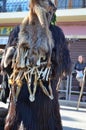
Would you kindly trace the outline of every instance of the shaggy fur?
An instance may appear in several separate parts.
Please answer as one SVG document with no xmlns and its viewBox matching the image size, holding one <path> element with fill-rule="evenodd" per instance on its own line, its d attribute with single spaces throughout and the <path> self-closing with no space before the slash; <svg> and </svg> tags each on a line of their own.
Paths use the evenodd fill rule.
<svg viewBox="0 0 86 130">
<path fill-rule="evenodd" d="M 24 60 L 22 62 L 22 58 L 25 59 L 27 57 L 27 58 L 31 60 L 29 61 L 33 64 L 37 64 L 36 63 L 39 58 L 40 57 L 44 56 L 45 57 L 47 53 L 47 57 L 49 57 L 48 61 L 50 62 L 51 55 L 53 46 L 54 46 L 53 42 L 52 35 L 49 29 L 49 25 L 53 14 L 54 13 L 56 8 L 55 7 L 51 1 L 51 0 L 37 0 L 32 0 L 30 4 L 30 10 L 28 16 L 25 17 L 21 25 L 19 35 L 18 52 L 17 60 L 18 64 L 18 67 L 22 68 L 26 66 L 27 66 L 27 64 L 26 60 Z M 27 55 L 26 54 L 27 53 Z"/>
<path fill-rule="evenodd" d="M 54 47 L 52 53 L 52 79 L 51 84 L 53 91 L 54 98 L 55 99 L 51 100 L 46 96 L 44 94 L 40 88 L 40 87 L 37 87 L 36 98 L 34 102 L 32 103 L 30 102 L 28 98 L 29 96 L 27 85 L 25 80 L 24 78 L 23 83 L 16 105 L 16 116 L 10 129 L 8 130 L 19 130 L 17 129 L 26 130 L 62 130 L 61 118 L 60 116 L 58 98 L 58 93 L 56 92 L 56 88 L 59 77 L 61 77 L 64 71 L 66 74 L 70 72 L 70 66 L 71 64 L 69 52 L 67 46 L 65 42 L 65 38 L 63 33 L 61 29 L 58 27 L 51 25 L 50 26 L 50 30 L 51 30 L 54 42 Z M 47 82 L 44 82 L 44 83 L 47 89 Z M 6 126 L 8 122 L 7 121 L 5 126 Z M 11 115 L 8 116 L 11 118 Z M 14 32 L 15 34 L 15 30 L 14 28 Z M 8 75 L 10 72 L 9 70 Z M 10 61 L 12 60 L 10 59 L 9 59 Z M 9 64 L 7 67 L 8 68 Z M 39 84 L 37 85 L 39 86 Z M 10 38 L 11 40 L 11 37 Z M 33 87 L 33 84 L 32 85 Z M 9 115 L 9 112 L 8 113 Z"/>
<path fill-rule="evenodd" d="M 3 77 L 2 76 L 3 79 L 1 85 L 3 88 L 0 93 L 0 101 L 4 102 L 5 104 L 7 101 L 7 99 L 9 95 L 9 90 L 8 79 L 7 75 L 2 75 Z"/>
<path fill-rule="evenodd" d="M 5 51 L 4 51 L 1 63 L 1 70 L 5 72 L 7 72 L 8 76 L 9 75 L 11 74 L 13 69 L 12 66 L 12 60 L 14 56 L 15 50 L 16 52 L 16 47 L 18 43 L 18 35 L 20 30 L 20 26 L 18 26 L 14 27 L 14 28 L 10 33 L 8 41 L 7 45 L 6 43 Z"/>
<path fill-rule="evenodd" d="M 2 60 L 1 63 L 1 70 L 6 73 L 8 74 L 5 75 L 4 73 L 3 78 L 4 80 L 2 82 L 3 90 L 1 92 L 1 101 L 5 102 L 6 104 L 6 99 L 8 98 L 9 94 L 9 89 L 8 80 L 8 76 L 6 76 L 11 74 L 13 69 L 12 66 L 12 61 L 15 51 L 15 46 L 17 45 L 18 39 L 18 35 L 20 28 L 21 27 L 17 26 L 10 32 L 10 34 L 7 45 L 6 44 L 5 50 L 3 54 Z"/>
</svg>

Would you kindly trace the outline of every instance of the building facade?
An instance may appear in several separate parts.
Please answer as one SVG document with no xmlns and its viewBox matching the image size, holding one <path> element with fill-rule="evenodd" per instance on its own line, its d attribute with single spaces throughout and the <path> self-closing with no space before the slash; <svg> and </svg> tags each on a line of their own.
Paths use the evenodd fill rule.
<svg viewBox="0 0 86 130">
<path fill-rule="evenodd" d="M 75 62 L 79 54 L 84 55 L 85 59 L 86 57 L 86 50 L 85 52 L 86 44 L 86 0 L 53 0 L 55 3 L 57 7 L 56 16 L 57 16 L 57 20 L 56 25 L 61 27 L 65 35 L 68 40 L 69 47 L 71 56 L 73 62 Z M 26 16 L 29 10 L 29 0 L 0 0 L 0 46 L 5 45 L 7 42 L 9 34 L 13 27 L 21 23 L 22 19 Z"/>
<path fill-rule="evenodd" d="M 68 40 L 71 58 L 73 63 L 75 63 L 77 59 L 78 55 L 83 55 L 85 58 L 86 60 L 86 49 L 85 51 L 86 45 L 86 0 L 58 0 L 58 7 L 56 12 L 57 18 L 57 25 L 61 27 L 65 35 Z"/>
</svg>

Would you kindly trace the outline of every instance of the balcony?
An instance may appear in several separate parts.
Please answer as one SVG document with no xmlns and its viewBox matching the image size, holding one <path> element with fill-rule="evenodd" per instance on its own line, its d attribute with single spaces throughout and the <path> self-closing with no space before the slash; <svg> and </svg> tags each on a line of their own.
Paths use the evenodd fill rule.
<svg viewBox="0 0 86 130">
<path fill-rule="evenodd" d="M 29 0 L 16 0 L 18 1 L 14 0 L 0 0 L 0 12 L 14 12 L 23 11 L 27 11 L 29 8 Z M 85 8 L 86 6 L 86 0 L 55 0 L 55 2 L 57 5 L 57 9 L 62 9 L 77 8 Z"/>
<path fill-rule="evenodd" d="M 0 26 L 4 26 L 5 24 L 7 25 L 11 24 L 12 25 L 20 24 L 23 18 L 28 14 L 29 6 L 29 0 L 0 0 Z M 56 6 L 57 4 L 57 9 L 56 13 L 57 17 L 57 22 L 73 22 L 82 21 L 80 22 L 84 21 L 85 23 L 86 19 L 86 0 L 55 0 Z"/>
<path fill-rule="evenodd" d="M 60 9 L 56 11 L 57 21 L 58 22 L 74 22 L 81 21 L 82 23 L 82 21 L 86 22 L 86 8 L 79 8 L 77 9 Z"/>
</svg>

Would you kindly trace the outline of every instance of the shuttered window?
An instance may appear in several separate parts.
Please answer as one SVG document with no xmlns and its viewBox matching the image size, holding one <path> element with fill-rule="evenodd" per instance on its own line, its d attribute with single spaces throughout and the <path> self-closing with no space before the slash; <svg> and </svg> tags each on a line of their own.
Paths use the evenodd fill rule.
<svg viewBox="0 0 86 130">
<path fill-rule="evenodd" d="M 85 59 L 86 62 L 86 39 L 83 40 L 78 40 L 71 43 L 69 43 L 69 45 L 70 55 L 73 63 L 75 63 L 76 62 L 79 55 L 83 55 Z"/>
</svg>

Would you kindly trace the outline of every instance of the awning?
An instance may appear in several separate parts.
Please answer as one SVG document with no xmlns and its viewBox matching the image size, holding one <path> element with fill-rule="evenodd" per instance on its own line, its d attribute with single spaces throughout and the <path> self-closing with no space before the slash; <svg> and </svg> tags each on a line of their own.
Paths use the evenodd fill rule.
<svg viewBox="0 0 86 130">
<path fill-rule="evenodd" d="M 77 26 L 73 25 L 67 26 L 62 25 L 59 27 L 61 27 L 64 33 L 67 38 L 75 38 L 86 39 L 86 26 Z"/>
<path fill-rule="evenodd" d="M 8 37 L 6 36 L 0 36 L 0 45 L 6 45 L 8 41 Z"/>
</svg>

